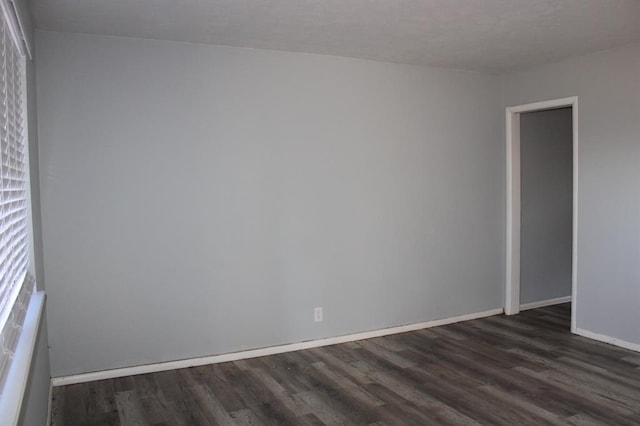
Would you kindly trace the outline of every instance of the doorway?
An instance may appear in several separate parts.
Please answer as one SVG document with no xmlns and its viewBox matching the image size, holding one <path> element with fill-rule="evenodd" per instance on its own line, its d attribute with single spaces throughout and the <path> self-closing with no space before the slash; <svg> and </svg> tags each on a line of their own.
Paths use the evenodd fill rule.
<svg viewBox="0 0 640 426">
<path fill-rule="evenodd" d="M 572 141 L 571 162 L 572 166 L 570 203 L 571 225 L 570 243 L 571 247 L 571 264 L 570 279 L 571 293 L 570 300 L 572 305 L 571 314 L 571 331 L 575 333 L 576 328 L 577 298 L 577 212 L 578 176 L 578 97 L 572 97 L 510 107 L 506 108 L 507 193 L 506 265 L 505 312 L 508 316 L 519 313 L 525 306 L 521 306 L 522 240 L 523 231 L 522 214 L 522 208 L 523 196 L 522 192 L 521 129 L 521 121 L 523 114 L 565 108 L 570 108 Z M 525 220 L 524 226 L 531 226 L 530 221 Z"/>
</svg>

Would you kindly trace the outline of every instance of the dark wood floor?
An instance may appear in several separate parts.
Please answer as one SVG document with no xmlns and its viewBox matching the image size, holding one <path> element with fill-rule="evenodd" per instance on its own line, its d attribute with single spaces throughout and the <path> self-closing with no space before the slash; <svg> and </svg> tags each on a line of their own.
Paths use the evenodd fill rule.
<svg viewBox="0 0 640 426">
<path fill-rule="evenodd" d="M 528 424 L 623 425 L 640 424 L 640 354 L 569 334 L 570 305 L 559 305 L 525 312 L 513 317 L 499 316 L 380 338 L 254 359 L 54 388 L 52 425 L 199 425 L 222 424 L 382 424 L 397 425 L 460 424 L 515 425 Z"/>
</svg>

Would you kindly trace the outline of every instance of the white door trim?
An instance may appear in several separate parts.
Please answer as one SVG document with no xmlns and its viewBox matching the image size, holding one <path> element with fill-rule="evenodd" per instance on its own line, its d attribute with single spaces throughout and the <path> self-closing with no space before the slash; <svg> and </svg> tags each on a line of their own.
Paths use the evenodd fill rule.
<svg viewBox="0 0 640 426">
<path fill-rule="evenodd" d="M 574 334 L 577 329 L 576 323 L 577 303 L 577 267 L 578 255 L 577 248 L 578 226 L 578 97 L 568 97 L 516 106 L 506 107 L 506 146 L 507 214 L 506 247 L 505 314 L 510 315 L 519 313 L 520 309 L 520 240 L 521 200 L 520 125 L 520 113 L 567 107 L 572 107 L 573 135 L 573 186 L 572 231 L 572 304 L 571 330 Z"/>
</svg>

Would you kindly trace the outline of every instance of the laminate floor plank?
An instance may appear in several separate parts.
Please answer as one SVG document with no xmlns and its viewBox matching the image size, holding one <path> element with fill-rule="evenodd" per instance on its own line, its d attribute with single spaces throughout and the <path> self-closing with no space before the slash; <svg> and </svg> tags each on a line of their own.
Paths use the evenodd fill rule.
<svg viewBox="0 0 640 426">
<path fill-rule="evenodd" d="M 371 394 L 382 400 L 387 401 L 384 405 L 374 408 L 381 418 L 380 423 L 385 424 L 427 424 L 433 421 L 428 417 L 425 409 L 405 398 L 381 384 L 377 383 L 373 383 L 365 385 L 366 390 Z"/>
<path fill-rule="evenodd" d="M 142 404 L 135 391 L 133 389 L 128 391 L 124 391 L 118 392 L 115 396 L 116 403 L 118 410 L 120 423 L 124 426 L 128 426 L 141 425 L 141 426 L 148 425 L 147 418 L 142 408 Z"/>
<path fill-rule="evenodd" d="M 99 381 L 53 388 L 51 426 L 103 426 L 289 425 L 604 425 L 640 425 L 640 353 L 570 334 L 571 304 L 562 304 L 526 311 L 511 317 L 502 315 L 438 327 L 342 344 L 239 361 Z"/>
</svg>

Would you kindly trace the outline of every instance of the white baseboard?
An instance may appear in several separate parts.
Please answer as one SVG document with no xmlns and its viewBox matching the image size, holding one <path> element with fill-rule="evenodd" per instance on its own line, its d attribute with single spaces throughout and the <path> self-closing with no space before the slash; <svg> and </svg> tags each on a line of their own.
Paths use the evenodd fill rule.
<svg viewBox="0 0 640 426">
<path fill-rule="evenodd" d="M 407 332 L 481 318 L 497 315 L 503 313 L 503 308 L 425 322 L 418 323 L 328 338 L 243 351 L 195 358 L 113 369 L 52 378 L 52 386 L 60 386 L 113 378 L 178 369 L 239 360 L 319 347 Z"/>
<path fill-rule="evenodd" d="M 627 349 L 638 352 L 640 352 L 640 344 L 628 342 L 620 339 L 597 333 L 592 332 L 584 329 L 577 328 L 575 332 L 576 334 L 592 339 L 607 343 Z"/>
<path fill-rule="evenodd" d="M 526 303 L 520 305 L 520 311 L 538 308 L 548 306 L 565 303 L 572 301 L 572 296 L 565 296 L 567 297 L 562 297 L 551 299 L 541 301 Z"/>
</svg>

